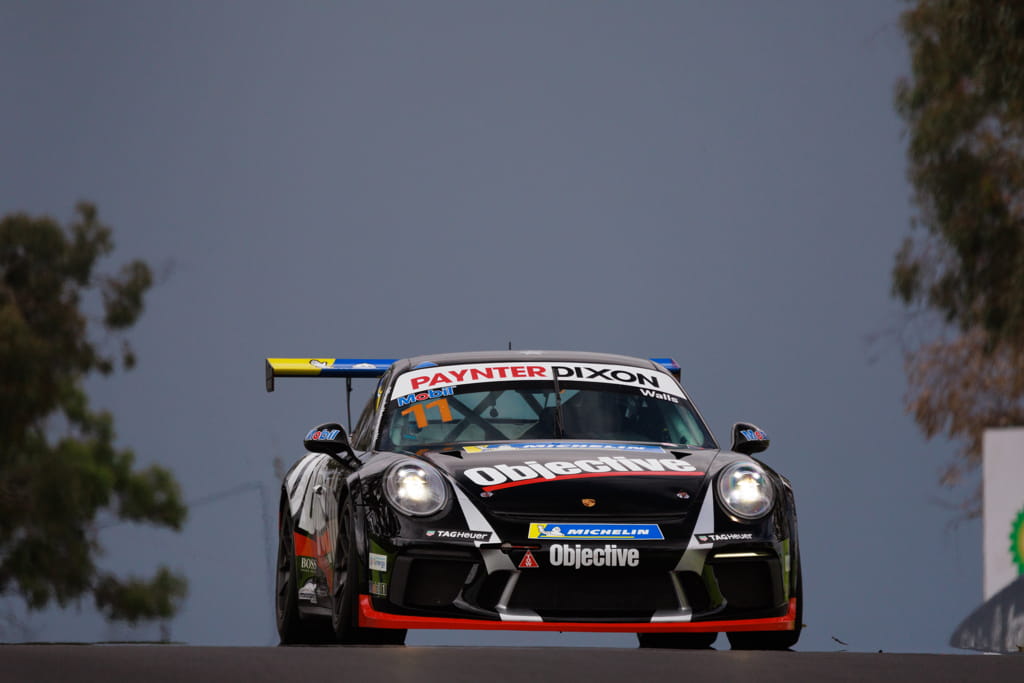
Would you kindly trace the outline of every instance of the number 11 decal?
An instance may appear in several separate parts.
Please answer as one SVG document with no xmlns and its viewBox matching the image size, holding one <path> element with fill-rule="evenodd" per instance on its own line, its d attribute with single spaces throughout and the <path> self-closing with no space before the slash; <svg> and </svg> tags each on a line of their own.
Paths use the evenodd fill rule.
<svg viewBox="0 0 1024 683">
<path fill-rule="evenodd" d="M 424 404 L 414 404 L 400 413 L 403 417 L 411 413 L 415 416 L 417 427 L 421 429 L 428 425 L 428 420 L 426 414 L 426 410 L 437 405 L 441 418 L 441 422 L 449 422 L 454 419 L 451 412 L 447 399 L 443 398 L 432 402 Z"/>
</svg>

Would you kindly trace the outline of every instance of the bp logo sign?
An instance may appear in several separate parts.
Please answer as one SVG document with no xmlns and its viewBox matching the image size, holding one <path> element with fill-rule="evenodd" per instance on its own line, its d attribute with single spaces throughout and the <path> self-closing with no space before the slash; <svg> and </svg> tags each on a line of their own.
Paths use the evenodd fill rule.
<svg viewBox="0 0 1024 683">
<path fill-rule="evenodd" d="M 1019 574 L 1024 574 L 1024 507 L 1018 513 L 1011 527 L 1010 538 L 1011 543 L 1010 548 L 1011 557 L 1016 564 Z"/>
</svg>

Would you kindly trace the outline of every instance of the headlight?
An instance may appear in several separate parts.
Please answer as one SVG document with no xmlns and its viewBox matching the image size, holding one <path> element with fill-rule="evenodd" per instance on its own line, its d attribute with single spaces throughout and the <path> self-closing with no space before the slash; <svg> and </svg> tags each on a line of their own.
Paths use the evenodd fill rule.
<svg viewBox="0 0 1024 683">
<path fill-rule="evenodd" d="M 384 489 L 387 499 L 396 509 L 405 514 L 413 516 L 426 516 L 438 512 L 447 502 L 447 488 L 440 474 L 433 468 L 413 463 L 404 463 L 392 467 L 385 475 Z"/>
<path fill-rule="evenodd" d="M 774 490 L 772 484 L 764 470 L 754 462 L 742 461 L 727 466 L 718 476 L 717 486 L 720 502 L 727 512 L 741 518 L 751 520 L 762 517 L 771 509 L 774 499 Z"/>
</svg>

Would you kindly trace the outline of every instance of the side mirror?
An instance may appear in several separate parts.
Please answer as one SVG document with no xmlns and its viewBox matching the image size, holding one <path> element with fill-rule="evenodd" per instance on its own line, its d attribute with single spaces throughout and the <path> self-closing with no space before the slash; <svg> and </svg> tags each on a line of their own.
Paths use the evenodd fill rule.
<svg viewBox="0 0 1024 683">
<path fill-rule="evenodd" d="M 732 426 L 732 443 L 731 450 L 746 455 L 751 455 L 765 450 L 770 446 L 770 441 L 766 433 L 755 425 L 751 423 L 737 422 Z"/>
<path fill-rule="evenodd" d="M 303 442 L 303 446 L 307 451 L 327 454 L 345 466 L 355 468 L 361 464 L 356 457 L 344 427 L 336 423 L 326 423 L 314 428 L 307 433 Z M 341 457 L 343 452 L 346 457 Z"/>
</svg>

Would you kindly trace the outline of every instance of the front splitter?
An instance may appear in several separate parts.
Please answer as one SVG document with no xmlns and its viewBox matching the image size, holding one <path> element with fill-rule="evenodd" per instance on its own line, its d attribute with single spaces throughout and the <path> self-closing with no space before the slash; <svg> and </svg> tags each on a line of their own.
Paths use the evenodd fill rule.
<svg viewBox="0 0 1024 683">
<path fill-rule="evenodd" d="M 369 595 L 359 595 L 359 626 L 367 628 L 408 629 L 516 630 L 521 631 L 648 633 L 695 633 L 793 630 L 796 626 L 797 599 L 791 597 L 787 614 L 777 617 L 712 621 L 684 622 L 645 622 L 611 623 L 506 621 L 400 615 L 386 613 L 373 609 Z"/>
</svg>

